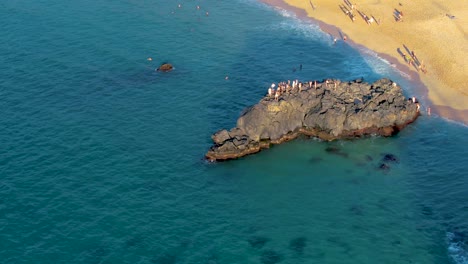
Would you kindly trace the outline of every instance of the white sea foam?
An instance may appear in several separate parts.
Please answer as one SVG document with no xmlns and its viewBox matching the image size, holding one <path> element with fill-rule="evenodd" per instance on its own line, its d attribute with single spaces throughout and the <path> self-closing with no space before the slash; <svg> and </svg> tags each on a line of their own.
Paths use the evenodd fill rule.
<svg viewBox="0 0 468 264">
<path fill-rule="evenodd" d="M 447 232 L 448 252 L 449 255 L 456 264 L 468 264 L 468 254 L 467 250 L 463 246 L 461 242 L 460 241 L 456 241 L 455 236 L 455 234 L 451 232 Z"/>
</svg>

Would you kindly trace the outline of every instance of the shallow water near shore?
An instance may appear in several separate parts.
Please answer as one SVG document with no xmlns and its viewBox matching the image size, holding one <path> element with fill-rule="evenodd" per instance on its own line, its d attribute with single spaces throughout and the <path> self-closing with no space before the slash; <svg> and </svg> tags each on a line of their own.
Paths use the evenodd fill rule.
<svg viewBox="0 0 468 264">
<path fill-rule="evenodd" d="M 329 142 L 301 138 L 235 161 L 216 163 L 205 162 L 202 157 L 211 144 L 210 135 L 219 129 L 233 127 L 242 110 L 260 100 L 270 83 L 291 79 L 308 80 L 330 78 L 350 80 L 362 77 L 370 82 L 386 76 L 401 84 L 408 96 L 413 96 L 412 82 L 385 61 L 370 53 L 362 54 L 341 41 L 336 44 L 315 25 L 297 20 L 289 13 L 249 0 L 223 1 L 84 1 L 73 3 L 24 0 L 0 4 L 6 42 L 0 42 L 1 146 L 0 167 L 0 263 L 361 263 L 468 263 L 468 166 L 468 127 L 436 117 L 422 116 L 394 138 L 371 137 L 357 140 Z M 153 70 L 162 62 L 170 62 L 176 67 L 172 73 L 161 73 Z M 390 153 L 396 160 L 384 159 Z"/>
</svg>

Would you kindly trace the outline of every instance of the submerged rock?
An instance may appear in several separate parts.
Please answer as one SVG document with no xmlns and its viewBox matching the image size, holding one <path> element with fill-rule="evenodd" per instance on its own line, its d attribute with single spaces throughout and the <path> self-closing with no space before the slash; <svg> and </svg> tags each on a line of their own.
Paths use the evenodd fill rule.
<svg viewBox="0 0 468 264">
<path fill-rule="evenodd" d="M 289 249 L 293 251 L 297 254 L 302 255 L 306 246 L 307 242 L 307 238 L 305 237 L 298 237 L 293 239 L 292 239 L 289 244 Z"/>
<path fill-rule="evenodd" d="M 378 169 L 386 173 L 390 170 L 390 166 L 389 165 L 385 163 L 381 163 L 378 167 Z"/>
<path fill-rule="evenodd" d="M 264 247 L 265 245 L 269 240 L 268 238 L 259 236 L 255 236 L 250 238 L 249 237 L 248 241 L 251 247 L 256 249 L 260 249 Z"/>
<path fill-rule="evenodd" d="M 262 252 L 261 257 L 260 259 L 263 264 L 274 264 L 280 262 L 284 259 L 283 255 L 275 251 L 271 250 L 266 250 Z"/>
<path fill-rule="evenodd" d="M 399 160 L 397 156 L 393 154 L 385 154 L 382 160 L 384 161 L 382 162 L 390 162 L 399 163 Z"/>
<path fill-rule="evenodd" d="M 406 99 L 400 87 L 388 79 L 382 79 L 370 84 L 364 83 L 360 80 L 352 82 L 342 82 L 335 80 L 330 80 L 320 83 L 302 83 L 302 88 L 289 89 L 281 94 L 276 101 L 274 97 L 266 96 L 255 105 L 246 109 L 237 120 L 237 126 L 230 130 L 221 130 L 215 133 L 212 137 L 214 144 L 205 156 L 211 161 L 233 159 L 257 152 L 274 144 L 279 144 L 293 139 L 301 135 L 317 137 L 323 140 L 330 140 L 359 137 L 366 135 L 373 135 L 390 136 L 396 133 L 415 120 L 419 114 L 417 105 Z"/>
</svg>

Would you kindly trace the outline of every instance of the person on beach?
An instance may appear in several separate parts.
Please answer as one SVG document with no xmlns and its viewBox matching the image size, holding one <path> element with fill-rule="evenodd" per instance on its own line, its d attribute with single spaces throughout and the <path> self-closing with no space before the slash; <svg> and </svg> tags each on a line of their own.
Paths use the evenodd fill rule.
<svg viewBox="0 0 468 264">
<path fill-rule="evenodd" d="M 429 106 L 427 109 L 427 113 L 430 117 L 431 113 L 431 109 Z"/>
<path fill-rule="evenodd" d="M 275 94 L 275 100 L 278 101 L 279 100 L 280 92 L 277 90 Z"/>
<path fill-rule="evenodd" d="M 273 90 L 271 86 L 268 90 L 268 95 L 270 98 L 273 94 Z"/>
</svg>

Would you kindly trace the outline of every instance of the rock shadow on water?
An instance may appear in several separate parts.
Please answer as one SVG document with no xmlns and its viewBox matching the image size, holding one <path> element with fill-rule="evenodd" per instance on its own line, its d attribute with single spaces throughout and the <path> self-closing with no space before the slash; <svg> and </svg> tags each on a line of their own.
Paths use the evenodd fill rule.
<svg viewBox="0 0 468 264">
<path fill-rule="evenodd" d="M 260 259 L 261 263 L 266 264 L 273 264 L 278 263 L 284 260 L 284 256 L 280 253 L 276 251 L 272 250 L 268 249 L 270 250 L 264 250 L 261 254 Z"/>
<path fill-rule="evenodd" d="M 298 255 L 302 255 L 304 254 L 304 250 L 307 245 L 307 238 L 305 237 L 299 237 L 292 239 L 289 244 L 289 249 L 291 250 Z"/>
<path fill-rule="evenodd" d="M 247 240 L 250 246 L 255 249 L 262 249 L 266 244 L 266 243 L 270 241 L 270 239 L 266 237 L 260 236 L 255 236 L 251 237 Z"/>
</svg>

